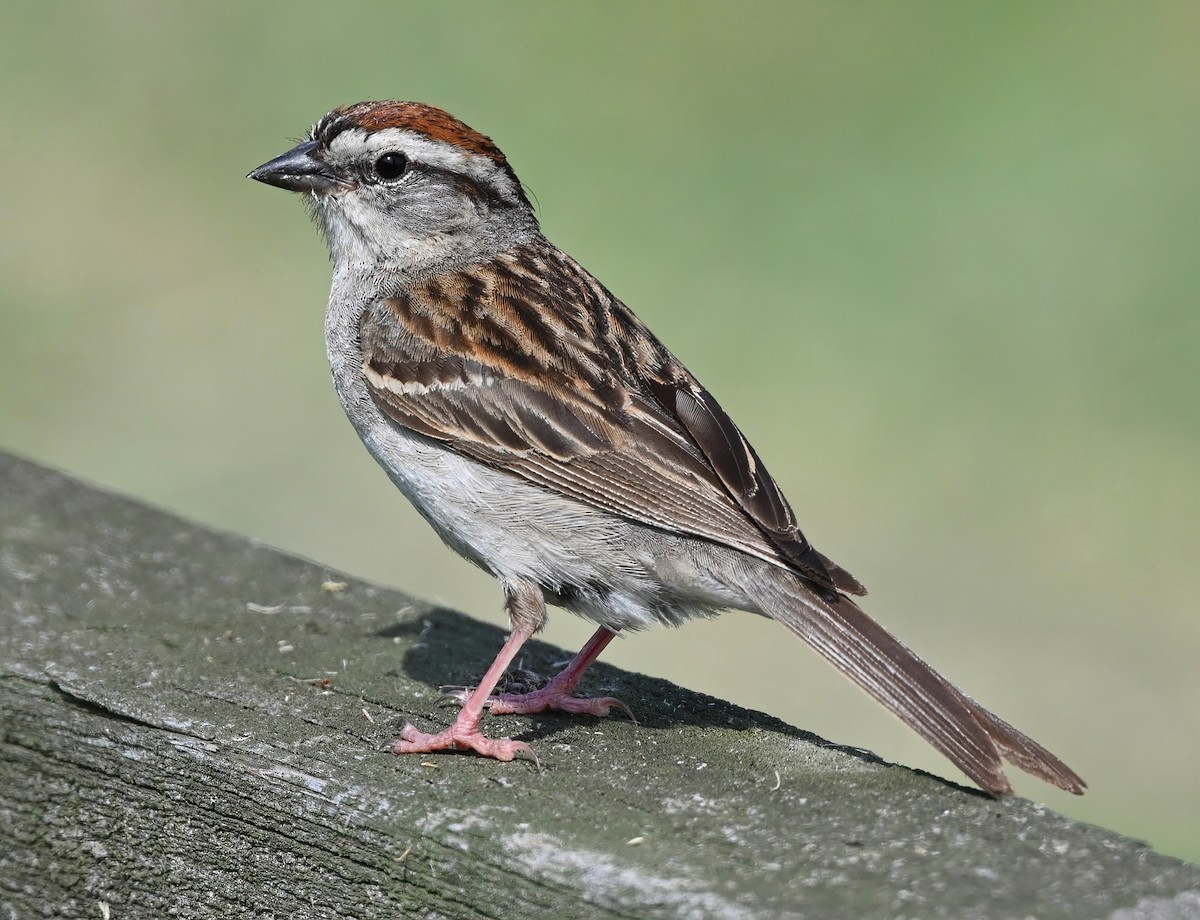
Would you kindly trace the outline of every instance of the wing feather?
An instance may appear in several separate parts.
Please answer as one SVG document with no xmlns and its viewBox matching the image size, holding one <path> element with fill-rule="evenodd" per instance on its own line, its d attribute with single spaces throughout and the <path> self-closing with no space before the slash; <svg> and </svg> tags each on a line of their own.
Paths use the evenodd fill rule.
<svg viewBox="0 0 1200 920">
<path fill-rule="evenodd" d="M 545 246 L 537 251 L 514 251 L 463 279 L 432 278 L 365 311 L 360 328 L 364 374 L 375 402 L 396 424 L 439 441 L 463 455 L 547 489 L 649 525 L 725 544 L 796 572 L 825 590 L 866 593 L 853 577 L 818 553 L 805 539 L 782 492 L 740 430 L 708 392 L 627 308 L 567 256 Z"/>
</svg>

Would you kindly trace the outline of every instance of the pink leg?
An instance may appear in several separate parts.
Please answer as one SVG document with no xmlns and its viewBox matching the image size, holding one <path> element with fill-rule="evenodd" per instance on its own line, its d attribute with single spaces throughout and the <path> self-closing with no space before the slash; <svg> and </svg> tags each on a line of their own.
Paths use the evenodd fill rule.
<svg viewBox="0 0 1200 920">
<path fill-rule="evenodd" d="M 551 709 L 557 709 L 576 714 L 585 714 L 600 717 L 608 716 L 613 708 L 620 710 L 632 721 L 637 722 L 627 705 L 614 697 L 594 698 L 581 698 L 571 695 L 587 668 L 595 661 L 615 636 L 616 632 L 601 626 L 573 659 L 542 689 L 526 694 L 508 694 L 489 697 L 484 703 L 493 714 L 519 714 L 536 713 Z"/>
<path fill-rule="evenodd" d="M 441 750 L 473 750 L 482 755 L 505 761 L 512 761 L 518 753 L 526 753 L 537 763 L 537 757 L 527 744 L 509 739 L 491 739 L 484 736 L 479 728 L 481 717 L 490 695 L 524 643 L 536 629 L 529 626 L 514 625 L 499 654 L 476 688 L 470 693 L 452 725 L 438 734 L 423 733 L 407 722 L 393 746 L 394 753 L 428 753 Z"/>
</svg>

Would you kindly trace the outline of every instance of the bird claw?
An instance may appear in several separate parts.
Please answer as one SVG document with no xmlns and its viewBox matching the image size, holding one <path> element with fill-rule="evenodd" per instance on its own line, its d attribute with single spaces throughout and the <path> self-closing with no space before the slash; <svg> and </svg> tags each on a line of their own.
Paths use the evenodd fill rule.
<svg viewBox="0 0 1200 920">
<path fill-rule="evenodd" d="M 622 701 L 613 697 L 588 698 L 574 696 L 567 692 L 557 689 L 552 682 L 543 689 L 524 694 L 504 694 L 488 697 L 484 704 L 491 713 L 496 715 L 519 714 L 533 714 L 551 710 L 557 710 L 578 715 L 588 715 L 596 717 L 608 717 L 613 709 L 618 710 L 637 726 L 637 720 L 629 707 Z"/>
<path fill-rule="evenodd" d="M 435 734 L 422 732 L 410 723 L 406 722 L 400 734 L 400 738 L 393 743 L 392 749 L 395 754 L 429 753 L 446 750 L 469 751 L 504 762 L 511 761 L 520 754 L 529 755 L 540 773 L 543 768 L 534 750 L 527 743 L 507 738 L 494 739 L 484 736 L 475 725 L 455 723 L 443 731 Z"/>
</svg>

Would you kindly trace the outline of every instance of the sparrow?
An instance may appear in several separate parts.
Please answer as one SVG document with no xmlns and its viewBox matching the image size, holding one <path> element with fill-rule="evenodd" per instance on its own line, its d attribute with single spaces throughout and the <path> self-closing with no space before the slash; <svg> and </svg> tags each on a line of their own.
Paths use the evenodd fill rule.
<svg viewBox="0 0 1200 920">
<path fill-rule="evenodd" d="M 712 395 L 628 308 L 575 260 L 546 239 L 520 180 L 495 142 L 439 108 L 417 102 L 369 101 L 335 109 L 317 121 L 301 143 L 249 173 L 251 179 L 303 194 L 329 247 L 334 272 L 324 324 L 336 395 L 368 451 L 448 546 L 498 579 L 512 628 L 496 659 L 446 729 L 427 733 L 406 722 L 394 752 L 472 751 L 504 761 L 533 752 L 525 742 L 483 734 L 483 713 L 532 713 L 552 709 L 601 717 L 628 707 L 614 698 L 589 699 L 573 694 L 582 675 L 619 631 L 680 623 L 734 608 L 774 618 L 924 737 L 985 791 L 996 796 L 1011 793 L 1003 761 L 1078 795 L 1085 782 L 1060 759 L 961 692 L 863 611 L 853 598 L 866 594 L 859 580 L 815 549 L 799 529 L 793 510 L 753 447 Z M 493 694 L 524 643 L 545 624 L 547 603 L 594 621 L 598 630 L 569 664 L 543 688 L 526 694 Z"/>
</svg>

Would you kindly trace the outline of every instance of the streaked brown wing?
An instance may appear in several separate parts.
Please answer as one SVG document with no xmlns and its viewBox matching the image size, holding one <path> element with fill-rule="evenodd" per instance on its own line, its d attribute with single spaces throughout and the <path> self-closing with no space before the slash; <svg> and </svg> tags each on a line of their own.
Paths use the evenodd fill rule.
<svg viewBox="0 0 1200 920">
<path fill-rule="evenodd" d="M 570 394 L 552 394 L 521 381 L 503 377 L 495 370 L 473 360 L 447 355 L 426 361 L 390 361 L 378 355 L 364 360 L 363 370 L 375 400 L 393 420 L 410 429 L 458 447 L 473 444 L 492 448 L 499 455 L 540 454 L 557 463 L 612 447 L 612 412 L 585 399 L 572 399 Z"/>
<path fill-rule="evenodd" d="M 631 313 L 589 275 L 559 252 L 514 255 L 502 268 L 449 285 L 435 280 L 366 311 L 360 331 L 366 379 L 377 405 L 397 424 L 446 444 L 459 453 L 537 485 L 643 523 L 719 542 L 799 572 L 816 585 L 857 594 L 865 593 L 857 581 L 813 549 L 800 532 L 786 499 L 738 428 L 713 398 Z M 570 292 L 570 302 L 555 299 L 563 291 Z"/>
<path fill-rule="evenodd" d="M 620 515 L 665 529 L 687 532 L 764 556 L 762 536 L 722 489 L 716 486 L 702 456 L 684 437 L 631 415 L 550 394 L 524 381 L 461 368 L 458 359 L 439 359 L 438 367 L 412 362 L 387 363 L 377 358 L 364 363 L 364 372 L 376 403 L 395 423 L 441 442 L 464 455 L 535 484 Z"/>
</svg>

